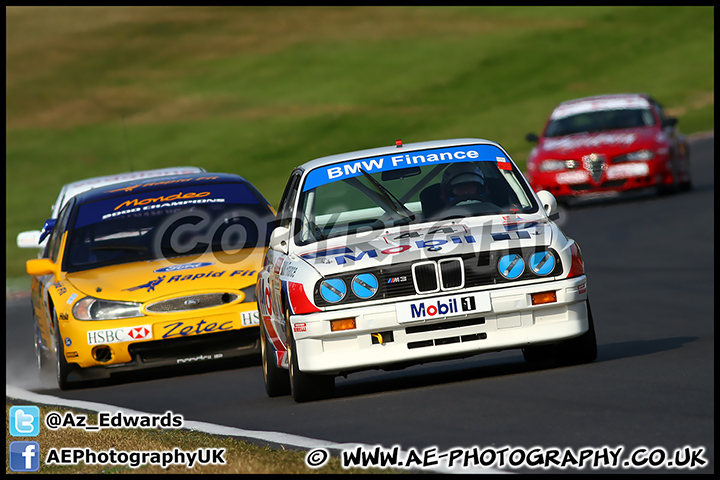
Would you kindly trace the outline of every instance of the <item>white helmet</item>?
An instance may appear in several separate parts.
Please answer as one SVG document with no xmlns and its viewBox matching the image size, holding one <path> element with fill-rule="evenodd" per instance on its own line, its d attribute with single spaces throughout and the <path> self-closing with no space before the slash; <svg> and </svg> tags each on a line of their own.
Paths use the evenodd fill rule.
<svg viewBox="0 0 720 480">
<path fill-rule="evenodd" d="M 473 162 L 463 162 L 450 165 L 443 173 L 441 181 L 441 185 L 443 192 L 449 203 L 454 204 L 468 200 L 478 200 L 485 195 L 485 177 L 479 166 Z"/>
</svg>

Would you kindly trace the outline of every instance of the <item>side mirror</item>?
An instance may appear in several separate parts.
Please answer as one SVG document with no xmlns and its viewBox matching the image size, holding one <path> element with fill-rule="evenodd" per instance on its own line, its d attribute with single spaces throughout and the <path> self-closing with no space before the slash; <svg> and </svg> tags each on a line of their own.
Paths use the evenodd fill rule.
<svg viewBox="0 0 720 480">
<path fill-rule="evenodd" d="M 42 276 L 52 274 L 57 274 L 57 266 L 51 259 L 47 258 L 43 258 L 39 259 L 34 259 L 26 261 L 26 271 L 28 275 L 35 276 Z"/>
<path fill-rule="evenodd" d="M 42 233 L 38 230 L 32 230 L 19 233 L 16 240 L 18 248 L 41 248 L 45 246 L 37 241 Z"/>
<path fill-rule="evenodd" d="M 536 134 L 532 133 L 528 133 L 525 137 L 526 141 L 531 142 L 537 142 L 539 141 L 539 137 Z"/>
<path fill-rule="evenodd" d="M 673 127 L 678 124 L 678 119 L 675 117 L 666 117 L 664 121 L 663 122 L 663 127 Z"/>
<path fill-rule="evenodd" d="M 552 220 L 556 220 L 559 218 L 559 214 L 556 197 L 546 190 L 542 190 L 536 193 L 546 214 Z"/>
<path fill-rule="evenodd" d="M 277 226 L 272 232 L 270 236 L 269 248 L 283 253 L 288 255 L 289 247 L 288 245 L 289 241 L 289 230 L 287 227 Z"/>
</svg>

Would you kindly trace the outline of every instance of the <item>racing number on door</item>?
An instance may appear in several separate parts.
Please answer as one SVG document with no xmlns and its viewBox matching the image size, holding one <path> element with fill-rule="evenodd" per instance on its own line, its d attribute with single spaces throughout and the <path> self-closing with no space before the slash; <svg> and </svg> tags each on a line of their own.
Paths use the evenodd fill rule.
<svg viewBox="0 0 720 480">
<path fill-rule="evenodd" d="M 270 289 L 266 286 L 265 285 L 264 292 L 264 302 L 268 315 L 272 316 L 273 312 L 271 295 L 270 293 Z"/>
</svg>

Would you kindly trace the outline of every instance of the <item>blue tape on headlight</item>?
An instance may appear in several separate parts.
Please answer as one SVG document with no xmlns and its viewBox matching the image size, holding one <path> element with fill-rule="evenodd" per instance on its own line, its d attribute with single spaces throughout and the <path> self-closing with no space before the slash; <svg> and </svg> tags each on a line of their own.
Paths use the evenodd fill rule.
<svg viewBox="0 0 720 480">
<path fill-rule="evenodd" d="M 504 277 L 511 280 L 518 278 L 524 271 L 525 263 L 521 255 L 517 254 L 508 254 L 501 258 L 498 263 L 498 269 L 500 274 Z"/>
<path fill-rule="evenodd" d="M 345 296 L 347 288 L 343 280 L 337 278 L 331 279 L 323 280 L 320 287 L 320 293 L 323 299 L 331 303 L 336 303 L 342 300 Z"/>
<path fill-rule="evenodd" d="M 352 289 L 354 294 L 361 299 L 367 299 L 373 296 L 378 291 L 378 279 L 372 274 L 368 273 L 364 273 L 355 276 L 352 281 Z"/>
<path fill-rule="evenodd" d="M 555 259 L 551 252 L 547 251 L 534 253 L 530 258 L 529 264 L 532 271 L 536 274 L 541 276 L 546 275 L 552 272 L 555 266 Z"/>
</svg>

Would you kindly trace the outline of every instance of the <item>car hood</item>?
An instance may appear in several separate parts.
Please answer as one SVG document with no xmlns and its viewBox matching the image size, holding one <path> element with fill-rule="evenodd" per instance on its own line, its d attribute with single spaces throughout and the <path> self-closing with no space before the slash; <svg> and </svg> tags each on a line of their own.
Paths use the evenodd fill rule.
<svg viewBox="0 0 720 480">
<path fill-rule="evenodd" d="M 645 148 L 653 148 L 658 142 L 660 134 L 654 127 L 639 128 L 616 130 L 591 133 L 583 133 L 551 138 L 541 138 L 536 153 L 543 153 L 549 156 L 555 155 L 574 156 L 602 152 L 611 156 L 629 151 L 639 150 Z"/>
<path fill-rule="evenodd" d="M 435 260 L 483 251 L 504 250 L 511 248 L 549 246 L 552 242 L 557 227 L 542 214 L 529 215 L 501 215 L 490 217 L 479 217 L 442 223 L 427 223 L 371 232 L 355 238 L 342 237 L 309 245 L 298 255 L 310 264 L 323 276 L 341 273 L 348 270 L 370 268 L 424 260 Z"/>
<path fill-rule="evenodd" d="M 221 292 L 238 290 L 255 285 L 258 271 L 262 268 L 266 249 L 244 249 L 231 254 L 220 252 L 211 252 L 200 256 L 184 257 L 121 264 L 67 274 L 66 279 L 80 292 L 97 298 L 122 301 L 145 302 L 168 296 L 179 296 L 192 292 Z"/>
</svg>

